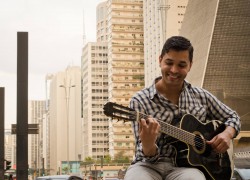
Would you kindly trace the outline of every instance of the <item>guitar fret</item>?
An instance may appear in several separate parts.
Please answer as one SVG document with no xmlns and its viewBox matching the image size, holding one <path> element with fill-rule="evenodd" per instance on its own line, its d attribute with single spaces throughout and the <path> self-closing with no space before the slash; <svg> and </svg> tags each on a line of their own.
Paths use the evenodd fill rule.
<svg viewBox="0 0 250 180">
<path fill-rule="evenodd" d="M 195 135 L 194 135 L 191 133 L 184 131 L 183 130 L 171 125 L 164 122 L 160 121 L 161 129 L 161 131 L 167 134 L 184 142 L 193 146 L 195 145 L 194 142 Z"/>
</svg>

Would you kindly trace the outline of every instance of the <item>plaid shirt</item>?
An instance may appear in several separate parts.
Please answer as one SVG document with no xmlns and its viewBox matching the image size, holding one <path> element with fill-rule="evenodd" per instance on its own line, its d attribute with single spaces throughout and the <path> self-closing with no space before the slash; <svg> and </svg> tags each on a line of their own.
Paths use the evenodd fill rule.
<svg viewBox="0 0 250 180">
<path fill-rule="evenodd" d="M 185 114 L 191 114 L 202 122 L 206 122 L 210 120 L 220 120 L 228 126 L 232 126 L 236 131 L 236 135 L 239 133 L 241 124 L 239 117 L 236 112 L 232 110 L 207 91 L 201 88 L 193 87 L 188 82 L 184 81 L 184 87 L 180 95 L 179 100 L 179 104 L 178 106 L 172 103 L 156 91 L 155 84 L 162 77 L 157 77 L 153 85 L 138 92 L 133 96 L 130 102 L 130 108 L 135 110 L 144 114 L 150 115 L 156 119 L 160 119 L 168 123 L 172 123 L 173 119 L 181 117 Z M 135 158 L 133 162 L 142 161 L 154 162 L 160 157 L 170 157 L 170 158 L 174 156 L 174 151 L 173 147 L 168 142 L 169 136 L 162 133 L 157 139 L 156 144 L 158 147 L 158 154 L 152 157 L 147 157 L 143 154 L 141 142 L 139 138 L 139 127 L 137 122 L 133 122 L 132 125 L 134 132 L 135 137 L 136 149 Z"/>
</svg>

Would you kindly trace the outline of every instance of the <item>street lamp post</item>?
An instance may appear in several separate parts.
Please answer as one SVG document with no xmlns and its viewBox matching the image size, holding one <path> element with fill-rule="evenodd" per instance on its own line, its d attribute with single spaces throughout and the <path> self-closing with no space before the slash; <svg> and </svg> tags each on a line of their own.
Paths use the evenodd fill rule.
<svg viewBox="0 0 250 180">
<path fill-rule="evenodd" d="M 66 111 L 67 115 L 66 113 L 67 129 L 66 127 L 67 133 L 66 133 L 67 135 L 67 174 L 69 174 L 69 167 L 70 169 L 69 162 L 69 103 L 70 93 L 70 89 L 73 87 L 75 87 L 75 85 L 71 85 L 71 80 L 70 78 L 69 84 L 70 85 L 66 86 L 66 82 L 64 80 L 64 85 L 62 85 L 58 86 L 64 88 L 65 92 L 66 100 Z"/>
</svg>

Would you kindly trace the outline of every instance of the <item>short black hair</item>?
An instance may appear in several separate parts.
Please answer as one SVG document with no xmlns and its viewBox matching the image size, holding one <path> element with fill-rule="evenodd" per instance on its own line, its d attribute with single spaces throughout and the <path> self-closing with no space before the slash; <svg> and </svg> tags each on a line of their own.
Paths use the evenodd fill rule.
<svg viewBox="0 0 250 180">
<path fill-rule="evenodd" d="M 177 51 L 181 51 L 188 50 L 189 54 L 189 59 L 191 63 L 193 59 L 193 51 L 194 51 L 193 47 L 191 43 L 187 38 L 180 36 L 173 36 L 169 38 L 168 38 L 165 43 L 162 49 L 161 55 L 160 56 L 161 58 L 172 49 L 173 50 Z"/>
</svg>

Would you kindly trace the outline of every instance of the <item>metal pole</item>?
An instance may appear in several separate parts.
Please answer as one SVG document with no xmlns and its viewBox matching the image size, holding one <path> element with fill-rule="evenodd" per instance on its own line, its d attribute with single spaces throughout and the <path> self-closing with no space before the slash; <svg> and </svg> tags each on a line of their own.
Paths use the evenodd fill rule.
<svg viewBox="0 0 250 180">
<path fill-rule="evenodd" d="M 4 128 L 4 100 L 5 100 L 4 97 L 4 93 L 5 95 L 4 90 L 6 90 L 2 87 L 0 87 L 0 179 L 4 179 L 4 155 L 5 157 L 4 148 L 4 135 L 5 137 L 4 131 L 5 133 Z"/>
<path fill-rule="evenodd" d="M 44 158 L 42 158 L 42 175 L 43 177 L 45 173 L 44 162 Z"/>
<path fill-rule="evenodd" d="M 66 82 L 67 82 L 64 78 L 64 85 L 60 85 L 59 87 L 63 87 L 65 89 L 66 103 L 66 112 L 67 114 L 66 113 L 67 128 L 66 126 L 67 134 L 66 132 L 67 136 L 67 174 L 69 174 L 70 167 L 69 162 L 69 107 L 70 93 L 70 89 L 71 87 L 75 87 L 75 85 L 71 85 L 71 80 L 70 78 L 69 85 L 70 86 L 66 86 Z"/>
<path fill-rule="evenodd" d="M 16 147 L 16 158 L 17 162 L 16 167 L 17 179 L 20 180 L 27 180 L 28 178 L 28 32 L 17 32 L 17 111 L 16 142 L 17 146 Z"/>
<path fill-rule="evenodd" d="M 66 98 L 67 112 L 67 168 L 68 166 L 67 172 L 68 170 L 67 174 L 69 174 L 70 170 L 69 161 L 69 93 L 68 95 L 69 91 L 68 93 L 66 91 Z M 68 88 L 69 90 L 71 89 L 69 88 Z"/>
</svg>

